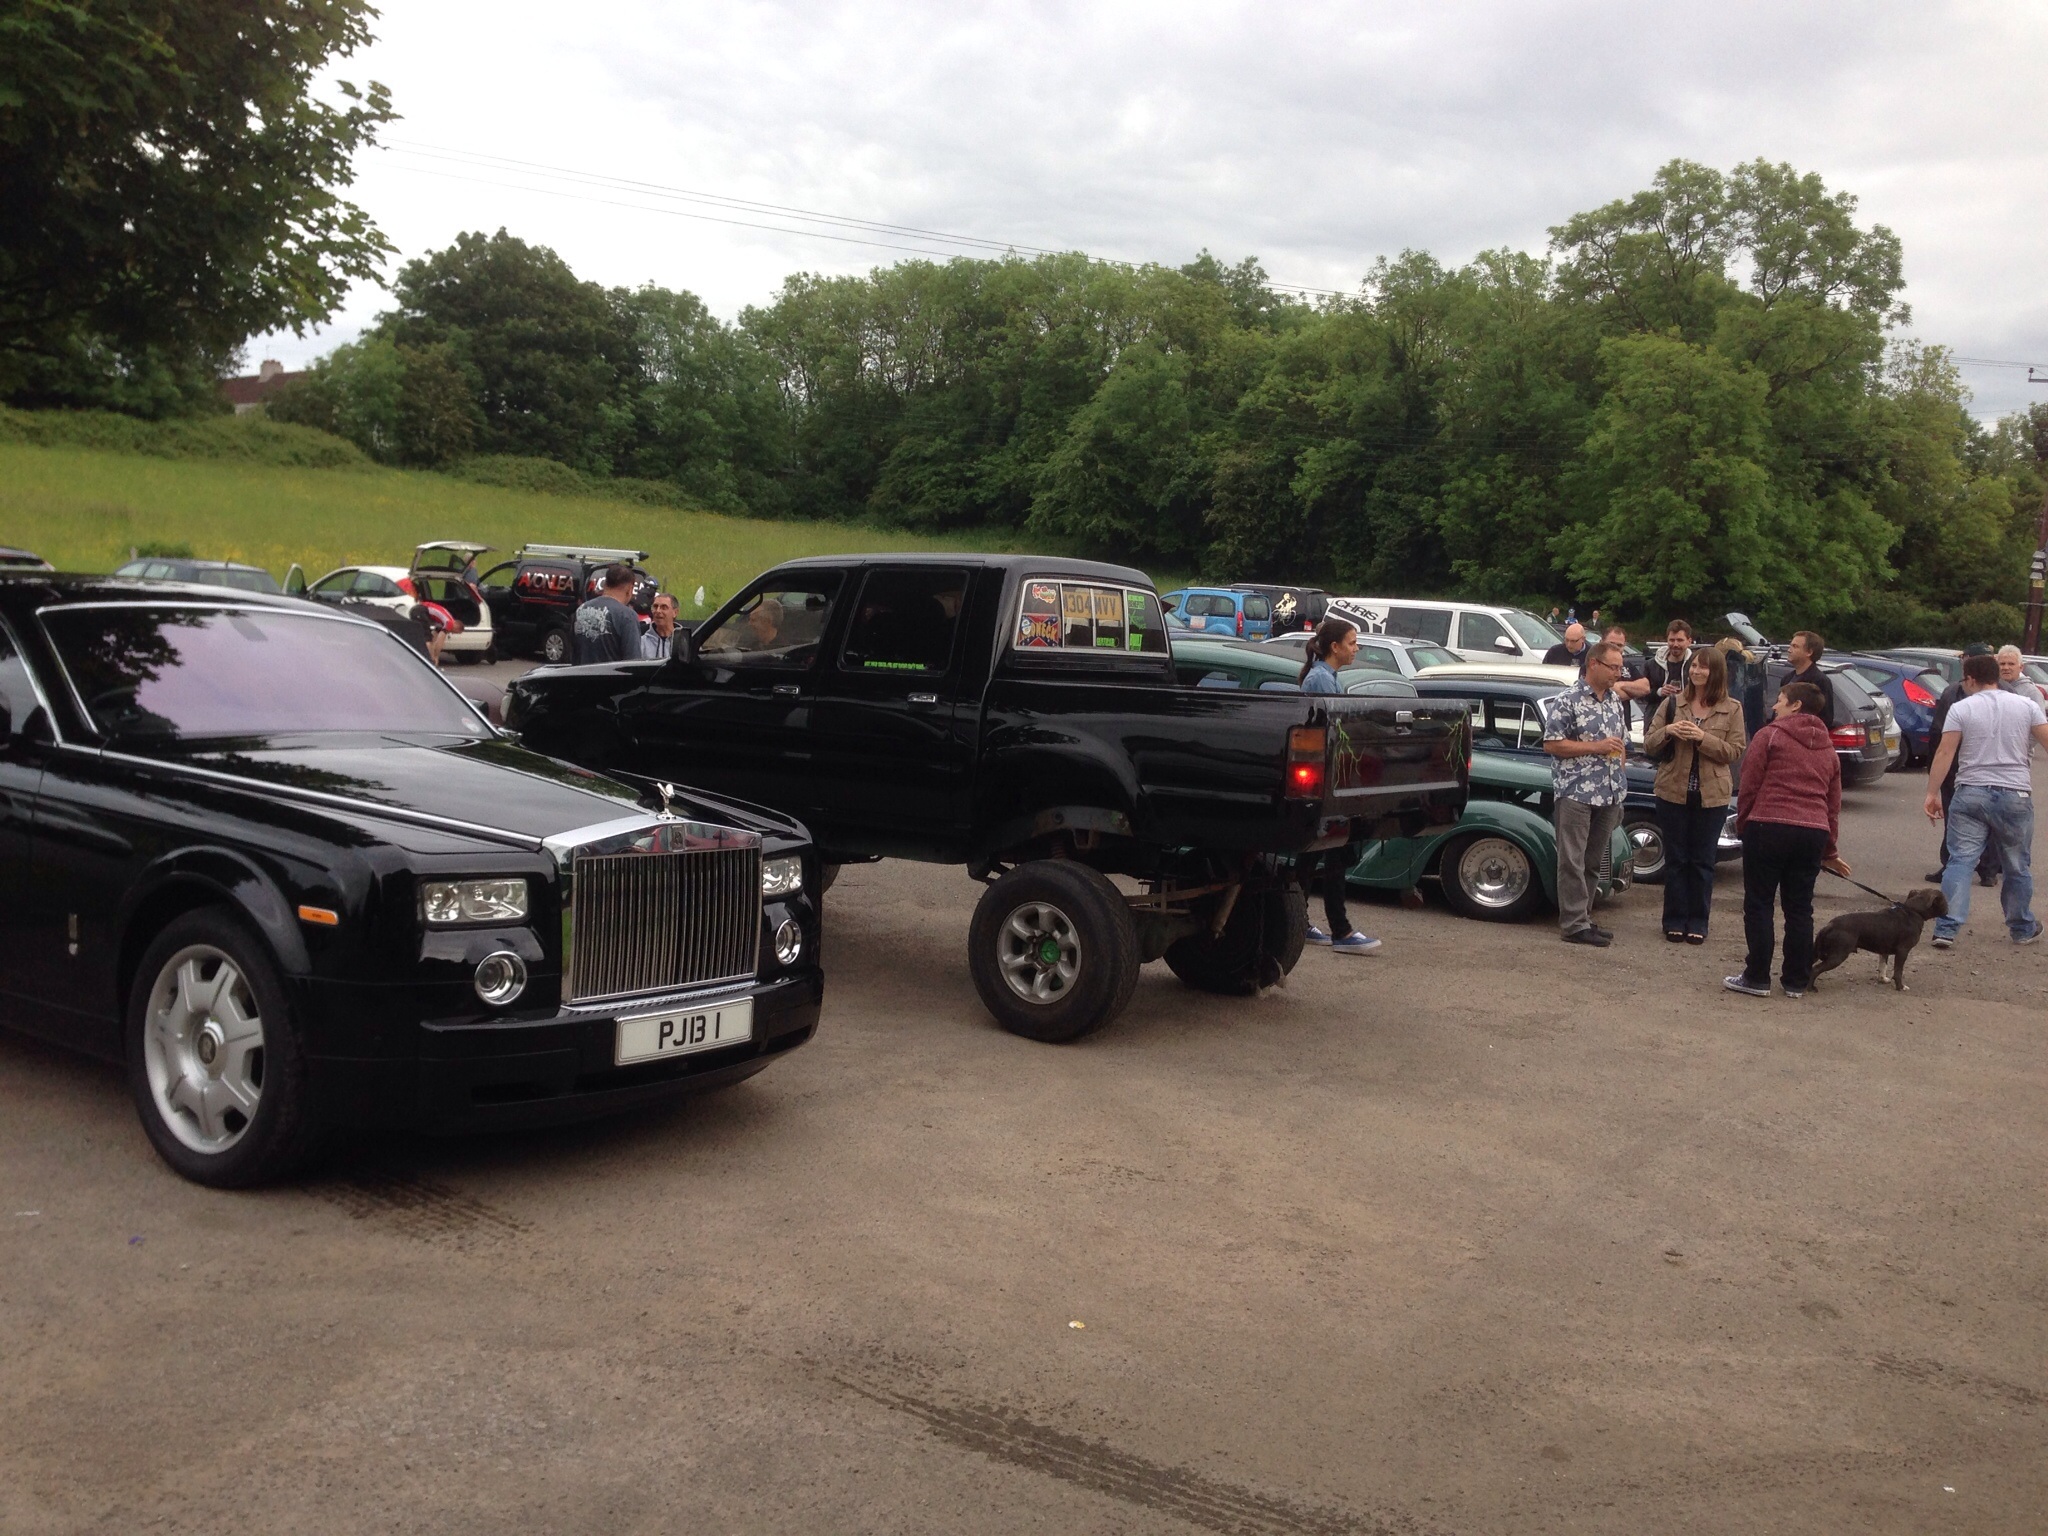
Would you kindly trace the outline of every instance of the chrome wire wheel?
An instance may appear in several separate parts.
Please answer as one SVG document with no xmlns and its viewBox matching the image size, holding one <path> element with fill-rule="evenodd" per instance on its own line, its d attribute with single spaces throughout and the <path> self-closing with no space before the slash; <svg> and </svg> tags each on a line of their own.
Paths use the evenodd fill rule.
<svg viewBox="0 0 2048 1536">
<path fill-rule="evenodd" d="M 1463 893 L 1477 906 L 1490 910 L 1505 910 L 1522 901 L 1530 888 L 1533 872 L 1528 856 L 1518 845 L 1504 838 L 1483 837 L 1472 840 L 1463 850 L 1457 862 L 1455 877 Z"/>
<path fill-rule="evenodd" d="M 1082 950 L 1076 925 L 1062 909 L 1045 902 L 1029 902 L 1014 908 L 998 934 L 998 965 L 1007 985 L 1016 996 L 1034 1005 L 1057 1003 L 1070 992 L 1081 972 Z"/>
<path fill-rule="evenodd" d="M 193 945 L 176 951 L 161 967 L 151 990 L 142 1041 L 144 1066 L 155 1108 L 163 1124 L 186 1147 L 203 1154 L 224 1153 L 242 1139 L 255 1119 L 263 1090 L 264 1026 L 250 983 L 228 954 L 210 945 Z"/>
</svg>

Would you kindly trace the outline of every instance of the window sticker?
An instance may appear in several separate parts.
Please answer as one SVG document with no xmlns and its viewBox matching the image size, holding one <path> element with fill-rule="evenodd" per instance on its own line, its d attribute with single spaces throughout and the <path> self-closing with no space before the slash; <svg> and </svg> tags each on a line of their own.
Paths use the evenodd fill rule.
<svg viewBox="0 0 2048 1536">
<path fill-rule="evenodd" d="M 1095 632 L 1094 643 L 1097 648 L 1110 649 L 1123 649 L 1125 645 L 1124 595 L 1122 589 L 1097 587 L 1092 589 Z"/>
<path fill-rule="evenodd" d="M 1064 643 L 1067 649 L 1088 649 L 1094 646 L 1095 619 L 1093 596 L 1094 589 L 1086 586 L 1062 584 L 1062 593 L 1065 630 Z"/>
<path fill-rule="evenodd" d="M 1169 653 L 1161 601 L 1149 591 L 1089 583 L 1030 581 L 1022 591 L 1012 643 L 1016 650 L 1106 650 L 1164 656 Z"/>
</svg>

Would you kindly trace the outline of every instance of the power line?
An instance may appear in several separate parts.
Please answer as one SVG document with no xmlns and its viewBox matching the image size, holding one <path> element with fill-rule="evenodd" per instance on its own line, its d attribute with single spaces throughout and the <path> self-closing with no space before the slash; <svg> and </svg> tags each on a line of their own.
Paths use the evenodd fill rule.
<svg viewBox="0 0 2048 1536">
<path fill-rule="evenodd" d="M 419 174 L 745 228 L 942 257 L 973 253 L 1037 255 L 1075 254 L 1108 265 L 1134 265 L 1081 251 L 1067 252 L 1026 243 L 904 225 L 622 177 L 410 140 L 392 140 L 378 146 L 390 155 L 428 159 L 470 170 L 564 182 L 587 192 L 498 180 L 396 161 L 393 166 Z M 1353 292 L 1266 280 L 1267 288 L 1307 297 L 1350 298 Z M 745 219 L 663 205 L 676 202 L 753 216 Z M 610 192 L 634 199 L 592 196 L 588 192 Z M 903 243 L 910 239 L 936 243 L 939 247 Z"/>
</svg>

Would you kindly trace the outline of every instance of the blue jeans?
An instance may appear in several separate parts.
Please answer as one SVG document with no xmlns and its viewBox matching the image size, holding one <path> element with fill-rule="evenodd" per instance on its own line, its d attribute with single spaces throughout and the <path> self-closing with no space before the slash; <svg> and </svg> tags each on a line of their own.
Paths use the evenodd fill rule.
<svg viewBox="0 0 2048 1536">
<path fill-rule="evenodd" d="M 1659 799 L 1656 804 L 1657 821 L 1663 838 L 1666 860 L 1663 903 L 1663 931 L 1707 936 L 1720 832 L 1728 814 L 1727 806 L 1691 806 Z"/>
<path fill-rule="evenodd" d="M 2024 938 L 2033 932 L 2035 921 L 2031 909 L 2030 849 L 2033 830 L 2033 808 L 2029 792 L 1980 786 L 1958 786 L 1949 807 L 1947 841 L 1949 856 L 1941 881 L 1949 914 L 1936 920 L 1936 937 L 1954 938 L 1968 918 L 1974 870 L 1987 843 L 1995 844 L 2004 870 L 2000 898 L 2011 938 Z"/>
</svg>

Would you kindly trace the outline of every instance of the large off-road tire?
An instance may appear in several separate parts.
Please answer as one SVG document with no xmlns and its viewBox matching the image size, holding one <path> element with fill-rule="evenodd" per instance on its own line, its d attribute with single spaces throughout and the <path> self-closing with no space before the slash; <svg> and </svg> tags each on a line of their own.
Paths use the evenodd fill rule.
<svg viewBox="0 0 2048 1536">
<path fill-rule="evenodd" d="M 550 665 L 563 665 L 570 661 L 573 649 L 570 632 L 566 627 L 554 626 L 544 631 L 540 639 L 539 648 L 541 660 Z"/>
<path fill-rule="evenodd" d="M 1183 983 L 1198 990 L 1230 996 L 1248 996 L 1293 970 L 1306 942 L 1307 911 L 1304 893 L 1294 886 L 1239 897 L 1220 936 L 1212 937 L 1206 930 L 1174 941 L 1165 951 L 1166 964 Z"/>
<path fill-rule="evenodd" d="M 1447 903 L 1462 916 L 1489 921 L 1520 921 L 1535 916 L 1546 905 L 1542 881 L 1526 848 L 1498 834 L 1472 834 L 1452 840 L 1443 850 L 1437 870 Z"/>
<path fill-rule="evenodd" d="M 291 1174 L 314 1148 L 317 1131 L 309 1111 L 305 1061 L 282 979 L 265 943 L 244 924 L 222 909 L 206 908 L 176 917 L 150 944 L 139 965 L 127 1005 L 126 1042 L 129 1084 L 147 1135 L 165 1161 L 187 1179 L 213 1187 L 236 1188 L 277 1181 Z"/>
<path fill-rule="evenodd" d="M 991 1014 L 1008 1031 L 1041 1042 L 1069 1042 L 1102 1027 L 1123 1011 L 1135 988 L 1140 966 L 1135 926 L 1123 895 L 1104 876 L 1086 866 L 1063 860 L 1042 860 L 1021 865 L 988 886 L 977 906 L 969 934 L 970 969 L 977 991 Z"/>
<path fill-rule="evenodd" d="M 1641 884 L 1662 885 L 1668 860 L 1662 830 L 1654 816 L 1633 814 L 1625 817 L 1623 828 L 1631 847 L 1633 859 L 1634 881 Z"/>
</svg>

